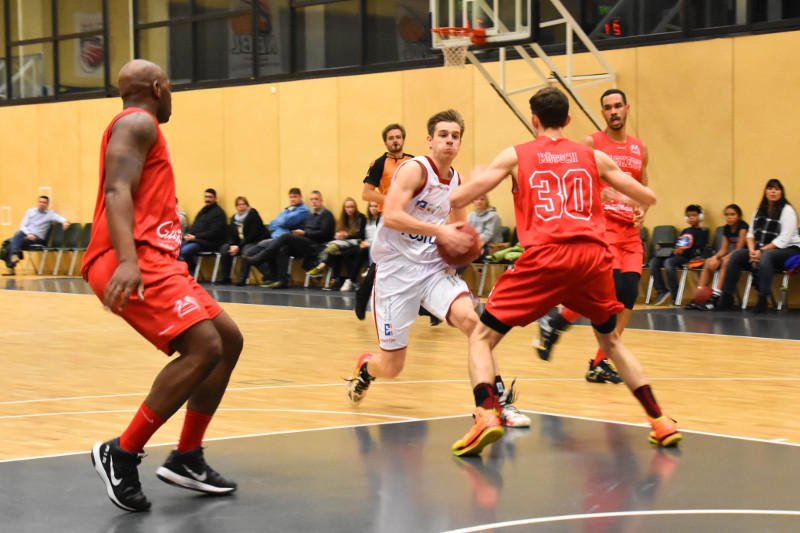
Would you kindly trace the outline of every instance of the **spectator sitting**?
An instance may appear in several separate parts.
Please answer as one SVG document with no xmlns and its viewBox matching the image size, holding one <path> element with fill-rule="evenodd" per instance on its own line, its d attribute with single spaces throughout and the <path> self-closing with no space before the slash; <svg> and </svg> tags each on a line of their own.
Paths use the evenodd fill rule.
<svg viewBox="0 0 800 533">
<path fill-rule="evenodd" d="M 296 229 L 275 238 L 266 251 L 266 260 L 271 261 L 276 278 L 271 283 L 266 281 L 263 285 L 273 289 L 289 288 L 290 282 L 288 271 L 290 257 L 302 259 L 304 270 L 310 270 L 326 243 L 333 239 L 335 223 L 333 214 L 324 207 L 321 192 L 314 190 L 310 195 L 309 200 L 311 208 L 311 212 L 306 220 L 305 229 Z"/>
<path fill-rule="evenodd" d="M 487 195 L 482 195 L 474 200 L 475 210 L 468 215 L 468 222 L 479 234 L 484 243 L 482 258 L 488 254 L 489 244 L 503 242 L 502 229 L 502 222 L 494 207 L 491 207 Z"/>
<path fill-rule="evenodd" d="M 220 249 L 221 254 L 219 280 L 216 284 L 225 285 L 230 283 L 231 268 L 234 257 L 246 253 L 261 241 L 267 237 L 267 231 L 257 210 L 251 207 L 245 196 L 238 196 L 235 201 L 237 213 L 232 216 L 228 228 L 228 240 Z"/>
<path fill-rule="evenodd" d="M 360 250 L 359 245 L 365 238 L 366 217 L 358 211 L 357 205 L 354 199 L 347 197 L 343 203 L 341 214 L 336 226 L 333 241 L 329 242 L 319 256 L 320 263 L 307 273 L 312 276 L 321 275 L 329 261 L 332 271 L 331 283 L 326 289 L 337 289 L 345 292 L 354 290 L 354 277 L 359 274 L 348 270 L 350 277 L 346 280 L 340 281 L 342 268 L 345 258 Z"/>
<path fill-rule="evenodd" d="M 752 311 L 757 314 L 767 310 L 767 296 L 771 294 L 771 288 L 775 270 L 782 270 L 786 260 L 800 253 L 800 235 L 798 235 L 798 214 L 786 199 L 782 183 L 776 179 L 772 179 L 767 182 L 761 202 L 753 216 L 747 236 L 747 249 L 741 249 L 732 253 L 726 268 L 726 274 L 718 309 L 729 309 L 733 307 L 733 295 L 742 270 L 751 270 L 757 279 L 755 284 L 758 289 L 758 301 Z"/>
<path fill-rule="evenodd" d="M 719 250 L 713 255 L 705 260 L 695 294 L 701 289 L 709 286 L 716 271 L 720 272 L 717 282 L 717 286 L 713 287 L 713 297 L 706 302 L 699 303 L 694 300 L 687 305 L 686 309 L 694 309 L 711 310 L 717 304 L 722 291 L 718 287 L 722 286 L 725 275 L 726 266 L 732 252 L 743 248 L 746 243 L 746 235 L 749 228 L 748 224 L 742 220 L 742 210 L 737 204 L 730 204 L 724 210 L 726 224 L 723 230 L 723 239 Z"/>
<path fill-rule="evenodd" d="M 207 188 L 204 193 L 205 206 L 199 211 L 187 234 L 184 234 L 180 250 L 180 255 L 178 259 L 187 263 L 191 275 L 194 271 L 197 253 L 217 251 L 225 241 L 226 235 L 226 215 L 224 211 L 217 203 L 216 191 L 212 188 Z"/>
<path fill-rule="evenodd" d="M 4 247 L 6 251 L 3 258 L 9 270 L 3 275 L 15 275 L 14 268 L 22 256 L 21 251 L 37 245 L 42 246 L 46 244 L 46 240 L 52 223 L 61 223 L 65 231 L 69 226 L 67 219 L 49 208 L 49 197 L 41 194 L 37 201 L 37 207 L 32 207 L 26 211 L 19 228 L 9 240 L 7 246 Z"/>
<path fill-rule="evenodd" d="M 663 303 L 668 297 L 672 296 L 671 305 L 677 305 L 676 297 L 678 289 L 678 281 L 677 270 L 700 254 L 701 250 L 707 245 L 707 236 L 699 224 L 702 219 L 702 210 L 700 206 L 692 204 L 685 209 L 685 219 L 690 225 L 682 231 L 672 251 L 672 256 L 667 258 L 659 257 L 652 257 L 649 263 L 654 286 L 657 292 L 656 305 Z M 663 265 L 667 280 L 667 286 L 660 271 Z M 660 249 L 660 245 L 656 245 L 656 249 Z"/>
<path fill-rule="evenodd" d="M 271 244 L 275 239 L 296 229 L 303 228 L 310 212 L 308 208 L 303 202 L 302 191 L 298 188 L 291 188 L 288 193 L 289 205 L 274 218 L 269 225 L 269 235 L 242 255 L 242 266 L 240 270 L 237 285 L 242 286 L 247 285 L 251 266 L 258 266 L 264 280 L 273 280 L 275 276 L 266 260 L 268 250 Z"/>
<path fill-rule="evenodd" d="M 182 234 L 188 233 L 189 228 L 188 216 L 185 211 L 179 208 L 178 203 L 178 199 L 176 196 L 176 205 L 177 213 L 179 218 L 181 229 Z"/>
</svg>

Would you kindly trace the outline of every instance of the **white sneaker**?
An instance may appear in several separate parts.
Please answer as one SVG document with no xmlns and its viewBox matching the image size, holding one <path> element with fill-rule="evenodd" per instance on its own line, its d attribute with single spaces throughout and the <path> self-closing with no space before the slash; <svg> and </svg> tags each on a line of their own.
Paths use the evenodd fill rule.
<svg viewBox="0 0 800 533">
<path fill-rule="evenodd" d="M 350 292 L 354 290 L 352 281 L 349 279 L 345 280 L 345 281 L 340 289 L 341 292 Z"/>
<path fill-rule="evenodd" d="M 516 395 L 514 389 L 515 379 L 511 385 L 500 397 L 500 404 L 502 408 L 500 415 L 500 419 L 503 426 L 516 427 L 524 428 L 525 427 L 530 427 L 531 419 L 522 413 L 515 407 L 511 404 L 516 400 Z"/>
</svg>

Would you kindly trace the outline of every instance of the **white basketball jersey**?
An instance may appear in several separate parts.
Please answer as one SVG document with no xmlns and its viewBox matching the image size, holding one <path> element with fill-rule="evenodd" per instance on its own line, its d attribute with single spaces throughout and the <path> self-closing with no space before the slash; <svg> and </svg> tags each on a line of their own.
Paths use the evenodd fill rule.
<svg viewBox="0 0 800 533">
<path fill-rule="evenodd" d="M 401 166 L 409 164 L 421 165 L 427 176 L 426 183 L 414 196 L 405 207 L 405 212 L 418 220 L 437 225 L 444 225 L 447 221 L 450 211 L 450 196 L 459 185 L 461 180 L 459 175 L 452 167 L 447 178 L 440 178 L 432 160 L 427 156 L 419 156 L 401 164 L 392 179 L 393 183 Z M 371 257 L 379 264 L 384 261 L 401 257 L 415 264 L 434 264 L 442 262 L 433 236 L 408 234 L 384 226 L 382 217 L 379 223 L 374 242 L 371 247 Z"/>
</svg>

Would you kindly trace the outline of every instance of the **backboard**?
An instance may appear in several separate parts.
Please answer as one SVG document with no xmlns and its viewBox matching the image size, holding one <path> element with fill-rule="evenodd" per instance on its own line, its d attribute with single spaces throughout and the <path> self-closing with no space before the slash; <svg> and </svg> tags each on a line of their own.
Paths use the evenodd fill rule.
<svg viewBox="0 0 800 533">
<path fill-rule="evenodd" d="M 486 43 L 483 47 L 507 46 L 531 41 L 535 30 L 538 26 L 537 0 L 430 0 L 431 23 L 433 28 L 442 27 L 465 27 L 486 29 Z M 442 48 L 442 39 L 433 32 L 432 42 L 433 48 Z"/>
</svg>

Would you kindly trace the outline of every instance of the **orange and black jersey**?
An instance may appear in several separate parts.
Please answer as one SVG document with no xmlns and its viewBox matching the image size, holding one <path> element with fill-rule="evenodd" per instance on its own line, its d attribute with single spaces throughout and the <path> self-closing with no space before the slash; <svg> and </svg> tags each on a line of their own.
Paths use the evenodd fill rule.
<svg viewBox="0 0 800 533">
<path fill-rule="evenodd" d="M 363 181 L 376 187 L 381 194 L 386 194 L 391 186 L 391 181 L 394 174 L 398 167 L 404 162 L 413 158 L 413 156 L 408 154 L 403 153 L 400 157 L 396 158 L 392 156 L 387 152 L 371 163 L 367 174 Z"/>
</svg>

